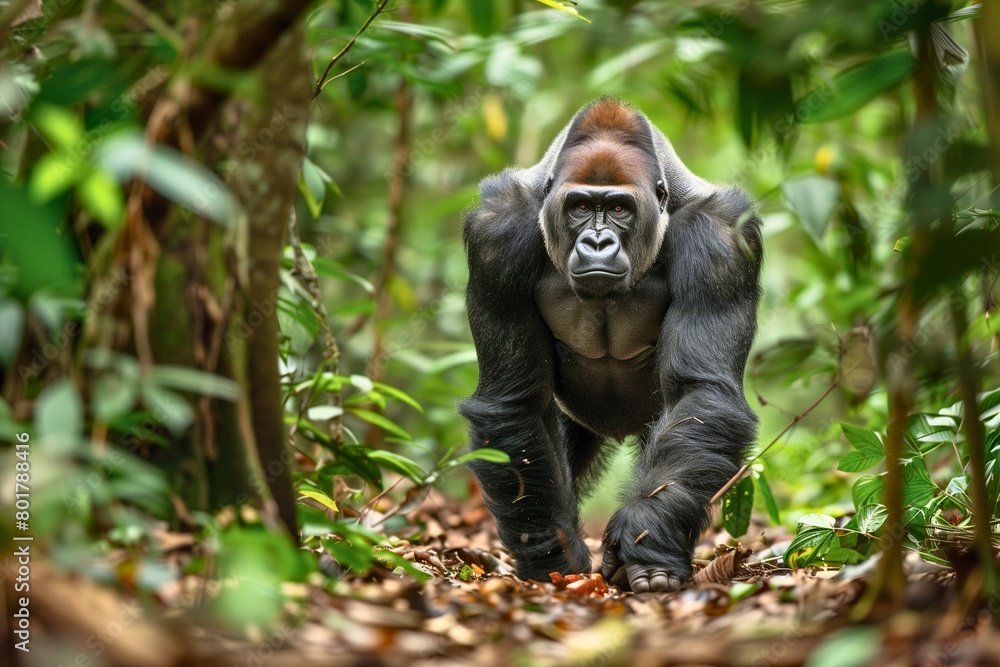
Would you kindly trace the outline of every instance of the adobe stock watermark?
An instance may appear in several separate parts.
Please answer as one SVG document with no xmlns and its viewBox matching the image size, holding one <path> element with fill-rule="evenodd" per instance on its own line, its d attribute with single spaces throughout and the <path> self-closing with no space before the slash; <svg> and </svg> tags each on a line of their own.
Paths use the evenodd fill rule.
<svg viewBox="0 0 1000 667">
<path fill-rule="evenodd" d="M 243 176 L 250 165 L 254 163 L 260 153 L 288 131 L 293 124 L 304 121 L 304 116 L 292 105 L 285 104 L 272 108 L 267 123 L 250 134 L 242 137 L 236 147 L 231 161 L 217 173 L 219 181 L 208 181 L 193 195 L 194 213 L 205 216 L 210 209 L 209 201 L 219 197 L 223 189 L 228 189 L 238 177 Z"/>
<path fill-rule="evenodd" d="M 390 183 L 400 180 L 408 180 L 413 174 L 415 170 L 421 166 L 435 154 L 440 147 L 464 120 L 480 109 L 484 100 L 489 95 L 489 88 L 484 84 L 480 83 L 473 92 L 462 99 L 447 106 L 442 115 L 443 123 L 433 130 L 430 135 L 415 141 L 410 148 L 407 160 L 402 166 L 398 174 L 390 170 L 384 174 L 386 179 Z"/>
</svg>

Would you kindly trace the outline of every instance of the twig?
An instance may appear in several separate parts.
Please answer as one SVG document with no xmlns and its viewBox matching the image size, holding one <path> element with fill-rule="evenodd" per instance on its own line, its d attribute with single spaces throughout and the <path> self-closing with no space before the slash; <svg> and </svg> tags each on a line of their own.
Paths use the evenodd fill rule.
<svg viewBox="0 0 1000 667">
<path fill-rule="evenodd" d="M 326 78 L 332 68 L 354 45 L 356 41 L 369 26 L 379 14 L 383 12 L 389 0 L 381 0 L 374 11 L 362 25 L 353 38 L 330 60 L 323 73 L 317 81 L 312 97 L 314 99 L 319 96 L 323 88 L 328 82 Z"/>
<path fill-rule="evenodd" d="M 704 421 L 694 416 L 690 416 L 674 422 L 668 426 L 664 433 L 668 432 L 676 426 L 682 423 L 693 420 L 699 424 L 704 425 Z"/>
<path fill-rule="evenodd" d="M 388 289 L 396 272 L 396 256 L 407 217 L 403 204 L 407 185 L 407 166 L 410 160 L 410 143 L 413 101 L 408 82 L 402 79 L 397 90 L 396 102 L 399 118 L 388 197 L 388 221 L 380 268 L 373 281 L 375 304 L 373 319 L 374 341 L 372 356 L 368 368 L 368 376 L 374 380 L 379 378 L 385 366 L 385 342 L 381 326 L 390 316 L 392 309 L 392 297 Z"/>
<path fill-rule="evenodd" d="M 767 452 L 784 435 L 810 413 L 837 387 L 838 383 L 834 381 L 823 393 L 821 396 L 802 412 L 792 418 L 789 422 L 774 438 L 771 442 L 742 466 L 739 470 L 711 499 L 710 504 L 717 502 L 743 477 L 753 463 Z"/>
<path fill-rule="evenodd" d="M 657 487 L 646 496 L 647 498 L 651 498 L 660 492 L 673 485 L 674 483 L 673 481 L 662 484 Z"/>
<path fill-rule="evenodd" d="M 307 291 L 312 301 L 311 306 L 319 321 L 319 338 L 323 351 L 322 356 L 324 365 L 335 375 L 339 375 L 340 350 L 329 324 L 328 316 L 319 287 L 319 279 L 314 267 L 302 248 L 297 218 L 293 208 L 288 221 L 289 235 L 289 242 L 293 249 L 294 263 L 292 272 Z M 343 444 L 343 430 L 342 415 L 337 415 L 330 421 L 330 434 L 335 445 Z M 342 409 L 342 392 L 329 392 L 329 405 Z"/>
</svg>

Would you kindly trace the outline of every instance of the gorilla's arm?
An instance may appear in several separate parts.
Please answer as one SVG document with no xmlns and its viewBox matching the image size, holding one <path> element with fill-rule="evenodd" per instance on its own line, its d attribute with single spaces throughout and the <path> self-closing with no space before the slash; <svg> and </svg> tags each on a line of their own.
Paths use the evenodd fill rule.
<svg viewBox="0 0 1000 667">
<path fill-rule="evenodd" d="M 665 238 L 664 255 L 668 265 L 671 302 L 662 326 L 657 359 L 664 411 L 643 440 L 634 481 L 625 492 L 624 505 L 612 518 L 605 537 L 604 577 L 622 585 L 627 580 L 634 591 L 675 589 L 691 575 L 690 556 L 695 542 L 709 522 L 708 501 L 740 467 L 745 449 L 754 442 L 757 418 L 746 403 L 742 385 L 744 365 L 755 333 L 762 245 L 757 217 L 748 213 L 752 205 L 738 189 L 721 189 L 713 195 L 687 204 L 672 215 Z"/>
<path fill-rule="evenodd" d="M 495 517 L 501 540 L 517 559 L 519 576 L 544 580 L 551 571 L 590 571 L 590 555 L 579 535 L 577 504 L 552 394 L 554 341 L 535 304 L 534 289 L 548 260 L 537 219 L 540 199 L 522 170 L 508 170 L 482 182 L 482 203 L 466 218 L 464 234 L 470 272 L 467 296 L 468 316 L 478 356 L 480 375 L 476 392 L 461 404 L 460 413 L 469 421 L 471 448 L 491 447 L 510 454 L 510 465 L 476 462 L 472 466 L 483 488 L 486 504 Z"/>
</svg>

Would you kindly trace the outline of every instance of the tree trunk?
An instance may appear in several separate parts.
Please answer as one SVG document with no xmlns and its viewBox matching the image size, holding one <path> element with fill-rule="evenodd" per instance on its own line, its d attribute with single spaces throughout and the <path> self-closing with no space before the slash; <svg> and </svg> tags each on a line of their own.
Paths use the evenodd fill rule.
<svg viewBox="0 0 1000 667">
<path fill-rule="evenodd" d="M 140 181 L 133 184 L 125 227 L 118 238 L 110 270 L 126 270 L 129 287 L 108 311 L 120 319 L 115 327 L 118 347 L 133 348 L 144 368 L 166 364 L 197 368 L 236 380 L 241 392 L 236 404 L 194 395 L 190 399 L 195 409 L 195 424 L 167 450 L 154 449 L 151 458 L 166 471 L 181 501 L 190 509 L 209 510 L 270 495 L 276 500 L 281 521 L 295 534 L 295 510 L 278 368 L 277 290 L 284 231 L 295 195 L 303 154 L 312 82 L 301 15 L 310 2 L 304 0 L 240 2 L 216 28 L 203 52 L 207 66 L 234 71 L 260 69 L 259 104 L 245 101 L 226 104 L 229 92 L 190 81 L 174 81 L 151 108 L 146 137 L 152 142 L 168 145 L 199 159 L 198 151 L 214 155 L 207 161 L 210 168 L 223 161 L 236 165 L 226 179 L 246 214 L 226 229 L 175 207 Z M 222 110 L 222 125 L 232 128 L 228 147 L 218 127 Z M 270 494 L 260 484 L 266 479 Z"/>
</svg>

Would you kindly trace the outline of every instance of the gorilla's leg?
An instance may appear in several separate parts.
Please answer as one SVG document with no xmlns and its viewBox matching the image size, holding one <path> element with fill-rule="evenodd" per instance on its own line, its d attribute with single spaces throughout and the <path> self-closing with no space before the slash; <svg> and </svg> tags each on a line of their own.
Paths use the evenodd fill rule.
<svg viewBox="0 0 1000 667">
<path fill-rule="evenodd" d="M 565 429 L 560 422 L 560 411 L 552 400 L 540 415 L 537 407 L 506 408 L 497 403 L 486 402 L 475 395 L 462 404 L 462 413 L 469 421 L 473 448 L 484 446 L 498 448 L 510 455 L 511 464 L 501 465 L 478 461 L 470 464 L 481 484 L 486 504 L 495 517 L 500 539 L 517 561 L 517 573 L 521 578 L 547 581 L 551 572 L 571 573 L 591 571 L 590 553 L 581 539 L 577 501 L 567 454 Z"/>
</svg>

